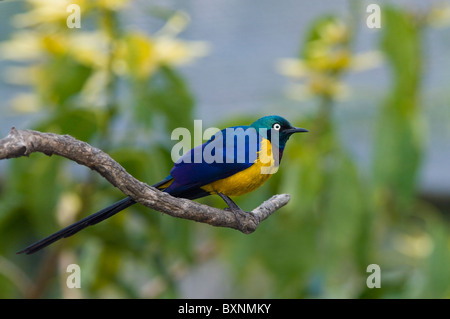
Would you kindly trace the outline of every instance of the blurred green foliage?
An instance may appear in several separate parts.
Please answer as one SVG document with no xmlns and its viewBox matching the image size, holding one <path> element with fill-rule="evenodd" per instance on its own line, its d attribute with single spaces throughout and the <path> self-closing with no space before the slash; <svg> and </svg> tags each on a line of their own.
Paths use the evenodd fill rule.
<svg viewBox="0 0 450 319">
<path fill-rule="evenodd" d="M 385 100 L 380 101 L 375 138 L 372 144 L 372 174 L 363 173 L 339 140 L 332 114 L 343 76 L 351 70 L 356 59 L 352 47 L 355 26 L 337 16 L 318 17 L 305 34 L 296 62 L 308 87 L 308 92 L 317 102 L 317 111 L 305 117 L 290 120 L 309 129 L 310 133 L 295 138 L 286 149 L 281 170 L 262 189 L 236 200 L 245 209 L 251 209 L 275 193 L 291 193 L 291 202 L 265 222 L 251 235 L 172 218 L 137 206 L 32 256 L 16 256 L 15 252 L 37 239 L 124 197 L 96 174 L 65 159 L 34 154 L 28 158 L 11 159 L 2 181 L 0 197 L 0 298 L 80 297 L 85 298 L 127 297 L 132 298 L 167 298 L 180 296 L 180 281 L 210 260 L 223 265 L 223 281 L 232 285 L 223 289 L 227 297 L 315 298 L 332 297 L 355 298 L 450 298 L 450 230 L 443 214 L 417 197 L 417 178 L 424 150 L 421 96 L 423 69 L 422 39 L 427 24 L 423 18 L 393 7 L 383 9 L 383 29 L 379 48 L 391 70 L 391 81 Z M 82 0 L 91 29 L 75 36 L 62 22 L 66 15 L 46 16 L 34 24 L 22 16 L 18 21 L 29 21 L 3 48 L 3 57 L 27 63 L 14 79 L 25 73 L 33 92 L 27 101 L 36 101 L 31 109 L 39 115 L 33 129 L 71 135 L 105 150 L 135 177 L 150 184 L 164 178 L 171 168 L 170 150 L 173 142 L 167 138 L 174 127 L 192 127 L 195 101 L 186 82 L 177 70 L 179 63 L 201 55 L 201 46 L 177 40 L 176 35 L 186 22 L 183 14 L 168 15 L 162 34 L 151 36 L 127 30 L 120 24 L 120 12 L 126 2 L 95 1 L 88 7 Z M 78 263 L 82 271 L 82 289 L 67 289 L 65 266 Z M 379 290 L 366 287 L 367 268 L 371 264 L 380 264 L 382 285 Z M 23 44 L 25 33 L 32 37 L 33 49 L 28 56 L 10 56 L 11 46 Z M 238 121 L 220 121 L 216 127 L 251 123 L 255 118 L 242 118 Z M 222 208 L 221 199 L 210 197 L 201 201 Z M 45 3 L 30 2 L 30 12 Z M 205 277 L 196 287 L 214 278 Z"/>
</svg>

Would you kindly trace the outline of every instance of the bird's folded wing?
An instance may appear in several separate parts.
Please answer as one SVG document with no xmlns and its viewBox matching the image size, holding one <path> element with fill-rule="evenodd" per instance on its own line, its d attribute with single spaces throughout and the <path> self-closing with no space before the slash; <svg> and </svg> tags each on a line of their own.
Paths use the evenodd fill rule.
<svg viewBox="0 0 450 319">
<path fill-rule="evenodd" d="M 181 157 L 175 164 L 170 174 L 174 179 L 174 183 L 165 191 L 172 193 L 182 192 L 192 188 L 196 188 L 233 175 L 252 166 L 257 158 L 261 138 L 255 130 L 248 126 L 239 126 L 229 128 L 218 132 L 209 140 L 203 144 L 195 147 Z"/>
</svg>

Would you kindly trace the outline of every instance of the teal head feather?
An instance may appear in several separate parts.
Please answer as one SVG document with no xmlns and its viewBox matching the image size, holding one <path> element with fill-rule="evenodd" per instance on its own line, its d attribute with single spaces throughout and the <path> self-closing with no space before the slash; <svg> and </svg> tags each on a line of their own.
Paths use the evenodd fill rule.
<svg viewBox="0 0 450 319">
<path fill-rule="evenodd" d="M 280 149 L 284 149 L 286 143 L 291 135 L 295 133 L 304 132 L 308 132 L 308 130 L 302 128 L 298 128 L 291 125 L 287 120 L 280 116 L 276 115 L 269 115 L 261 118 L 251 124 L 251 127 L 255 128 L 259 134 L 265 134 L 264 137 L 270 140 L 272 144 L 279 145 Z M 274 137 L 274 136 L 278 135 L 278 144 Z"/>
</svg>

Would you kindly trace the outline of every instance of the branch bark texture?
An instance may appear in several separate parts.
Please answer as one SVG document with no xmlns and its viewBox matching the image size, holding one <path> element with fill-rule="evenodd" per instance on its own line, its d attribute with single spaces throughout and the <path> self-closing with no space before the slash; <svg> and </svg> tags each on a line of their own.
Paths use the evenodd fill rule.
<svg viewBox="0 0 450 319">
<path fill-rule="evenodd" d="M 138 180 L 131 175 L 120 165 L 107 154 L 101 150 L 67 135 L 61 135 L 30 130 L 18 130 L 13 127 L 7 137 L 0 140 L 0 160 L 28 156 L 32 153 L 37 152 L 43 153 L 49 156 L 54 155 L 59 155 L 96 171 L 114 186 L 140 204 L 175 217 L 187 219 L 215 226 L 232 228 L 247 234 L 255 231 L 259 224 L 277 210 L 288 203 L 291 197 L 287 194 L 275 195 L 247 214 L 238 217 L 231 211 L 218 209 L 186 199 L 174 197 L 158 190 Z"/>
</svg>

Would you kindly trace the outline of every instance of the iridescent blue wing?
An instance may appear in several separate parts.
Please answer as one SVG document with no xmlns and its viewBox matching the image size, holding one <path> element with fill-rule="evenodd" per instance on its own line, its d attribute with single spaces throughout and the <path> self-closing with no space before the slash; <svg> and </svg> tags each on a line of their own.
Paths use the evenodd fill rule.
<svg viewBox="0 0 450 319">
<path fill-rule="evenodd" d="M 173 179 L 172 183 L 165 191 L 175 196 L 184 197 L 201 187 L 210 183 L 233 175 L 253 165 L 256 159 L 260 143 L 260 137 L 254 128 L 247 126 L 238 126 L 228 128 L 218 132 L 209 140 L 203 144 L 195 147 L 181 157 L 175 164 L 170 173 Z M 194 196 L 186 196 L 191 198 Z"/>
</svg>

